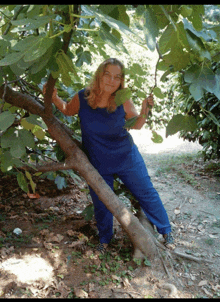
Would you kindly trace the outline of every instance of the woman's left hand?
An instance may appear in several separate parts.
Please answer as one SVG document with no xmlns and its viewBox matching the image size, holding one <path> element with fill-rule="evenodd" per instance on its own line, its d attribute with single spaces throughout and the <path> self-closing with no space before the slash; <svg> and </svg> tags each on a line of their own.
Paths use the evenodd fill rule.
<svg viewBox="0 0 220 302">
<path fill-rule="evenodd" d="M 151 109 L 152 109 L 154 105 L 153 94 L 150 94 L 149 97 L 148 97 L 143 101 L 142 106 L 142 110 L 146 112 L 148 108 Z"/>
</svg>

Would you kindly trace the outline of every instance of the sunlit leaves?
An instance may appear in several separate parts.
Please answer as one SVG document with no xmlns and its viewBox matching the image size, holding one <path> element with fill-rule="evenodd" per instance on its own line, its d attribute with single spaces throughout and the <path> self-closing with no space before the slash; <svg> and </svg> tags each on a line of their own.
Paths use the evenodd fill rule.
<svg viewBox="0 0 220 302">
<path fill-rule="evenodd" d="M 53 40 L 46 37 L 38 36 L 30 36 L 15 44 L 13 48 L 12 48 L 15 52 L 6 55 L 5 58 L 0 61 L 0 66 L 7 66 L 16 63 L 23 58 L 24 62 L 31 62 L 35 61 L 44 55 L 48 49 L 52 46 L 53 42 Z"/>
<path fill-rule="evenodd" d="M 79 79 L 76 71 L 76 67 L 74 65 L 72 61 L 64 52 L 65 51 L 61 51 L 57 54 L 56 58 L 56 62 L 58 66 L 59 69 L 57 71 L 53 71 L 51 72 L 53 77 L 56 78 L 61 74 L 61 78 L 63 82 L 66 86 L 70 86 L 72 82 L 72 80 L 70 74 L 71 73 L 75 75 L 73 76 L 77 79 Z"/>
<path fill-rule="evenodd" d="M 157 133 L 156 131 L 152 130 L 152 135 L 151 140 L 155 143 L 162 143 L 163 141 L 163 140 L 162 136 Z"/>
<path fill-rule="evenodd" d="M 119 106 L 126 102 L 126 101 L 130 99 L 131 95 L 131 92 L 129 88 L 123 88 L 125 89 L 121 89 L 116 92 L 115 98 L 115 102 L 117 106 Z"/>
<path fill-rule="evenodd" d="M 154 13 L 150 7 L 148 6 L 146 6 L 143 16 L 144 18 L 144 27 L 143 29 L 145 37 L 145 40 L 148 47 L 151 51 L 154 51 L 156 46 L 156 39 L 159 33 L 159 28 L 157 23 L 157 19 Z"/>
<path fill-rule="evenodd" d="M 194 64 L 185 72 L 184 79 L 187 83 L 190 83 L 189 89 L 195 100 L 197 101 L 203 97 L 204 90 L 205 90 L 216 95 L 216 97 L 220 99 L 219 78 L 219 77 L 218 73 L 215 74 L 209 66 L 199 66 L 195 64 Z"/>
<path fill-rule="evenodd" d="M 166 137 L 167 137 L 176 133 L 181 130 L 188 131 L 195 131 L 197 128 L 198 127 L 194 117 L 187 115 L 177 114 L 176 116 L 175 114 L 169 122 L 166 128 Z"/>
<path fill-rule="evenodd" d="M 31 19 L 27 18 L 18 20 L 12 20 L 11 23 L 15 26 L 16 26 L 15 28 L 11 30 L 12 32 L 25 31 L 33 30 L 40 27 L 45 25 L 47 23 L 52 19 L 56 16 L 55 15 L 51 15 L 49 16 L 35 16 L 35 17 Z"/>
<path fill-rule="evenodd" d="M 204 57 L 210 60 L 211 60 L 211 58 L 210 54 L 206 49 L 201 39 L 188 29 L 186 29 L 186 34 L 189 44 L 194 52 L 198 54 L 200 57 Z"/>
<path fill-rule="evenodd" d="M 76 54 L 78 58 L 75 64 L 77 67 L 81 67 L 85 61 L 86 64 L 90 64 L 92 60 L 91 53 L 88 51 L 84 51 L 82 47 L 81 47 L 76 50 Z"/>
<path fill-rule="evenodd" d="M 160 91 L 162 90 L 158 87 L 155 87 L 153 90 L 153 94 L 157 97 L 161 99 L 162 99 L 166 96 Z"/>
</svg>

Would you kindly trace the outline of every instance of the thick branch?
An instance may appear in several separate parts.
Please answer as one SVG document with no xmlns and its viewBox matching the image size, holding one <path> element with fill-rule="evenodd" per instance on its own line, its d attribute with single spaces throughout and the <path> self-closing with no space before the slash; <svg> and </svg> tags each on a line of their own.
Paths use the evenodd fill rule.
<svg viewBox="0 0 220 302">
<path fill-rule="evenodd" d="M 13 105 L 26 110 L 31 113 L 34 114 L 41 116 L 43 116 L 42 115 L 44 111 L 44 107 L 38 102 L 33 98 L 27 94 L 24 94 L 13 90 L 11 87 L 7 85 L 6 88 L 6 90 L 4 98 L 6 102 Z M 4 89 L 5 85 L 2 85 L 0 88 L 0 97 L 1 99 L 4 93 Z"/>
<path fill-rule="evenodd" d="M 48 163 L 43 165 L 39 165 L 33 166 L 33 169 L 38 172 L 45 172 L 54 171 L 65 170 L 69 170 L 75 168 L 69 163 L 65 163 L 67 162 L 62 163 L 56 162 L 58 163 Z M 30 166 L 29 165 L 25 165 L 21 168 L 25 170 L 30 170 Z"/>
<path fill-rule="evenodd" d="M 44 98 L 45 110 L 45 114 L 49 117 L 53 116 L 52 107 L 52 95 L 54 90 L 55 82 L 56 84 L 56 79 L 53 78 L 51 74 L 50 73 L 49 78 L 47 83 L 47 87 Z"/>
<path fill-rule="evenodd" d="M 72 146 L 71 150 L 66 148 L 64 151 L 66 153 L 67 157 L 72 154 L 75 144 L 81 149 L 81 143 L 76 140 L 72 138 L 73 132 L 65 125 L 60 122 L 59 119 L 54 116 L 48 117 L 45 113 L 44 107 L 37 101 L 28 94 L 23 94 L 19 92 L 15 91 L 9 86 L 4 85 L 0 87 L 0 98 L 2 98 L 4 91 L 4 87 L 6 87 L 5 94 L 5 101 L 10 104 L 17 107 L 27 110 L 30 113 L 35 114 L 41 116 L 48 127 L 48 131 L 53 139 L 55 139 L 61 146 L 64 145 L 65 147 L 65 141 L 69 142 L 67 146 Z M 55 134 L 55 137 L 53 134 L 54 131 L 58 133 L 59 137 Z"/>
</svg>

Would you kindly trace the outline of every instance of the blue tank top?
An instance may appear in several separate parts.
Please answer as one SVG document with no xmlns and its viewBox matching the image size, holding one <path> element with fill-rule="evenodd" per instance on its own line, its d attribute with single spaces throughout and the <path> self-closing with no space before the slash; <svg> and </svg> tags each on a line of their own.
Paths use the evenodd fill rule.
<svg viewBox="0 0 220 302">
<path fill-rule="evenodd" d="M 84 94 L 85 90 L 84 88 L 78 92 L 80 104 L 79 114 L 82 136 L 82 143 L 83 149 L 93 166 L 102 174 L 115 173 L 117 172 L 118 168 L 122 167 L 134 144 L 133 139 L 129 132 L 124 128 L 125 122 L 125 113 L 123 105 L 118 106 L 115 112 L 109 113 L 106 108 L 99 108 L 93 109 L 89 106 Z"/>
</svg>

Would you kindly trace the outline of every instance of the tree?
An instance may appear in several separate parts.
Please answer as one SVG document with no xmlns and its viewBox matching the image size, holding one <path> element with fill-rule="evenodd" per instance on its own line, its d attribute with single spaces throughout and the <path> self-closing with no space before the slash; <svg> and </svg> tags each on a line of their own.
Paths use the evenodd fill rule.
<svg viewBox="0 0 220 302">
<path fill-rule="evenodd" d="M 194 65 L 190 62 L 197 60 L 200 65 L 210 60 L 211 54 L 196 31 L 203 29 L 202 18 L 205 8 L 201 5 L 190 6 L 178 5 L 152 5 L 136 6 L 114 5 L 105 6 L 101 5 L 1 5 L 0 10 L 1 17 L 0 22 L 2 34 L 0 42 L 0 86 L 1 108 L 0 119 L 0 130 L 1 148 L 0 152 L 1 171 L 6 173 L 12 169 L 16 170 L 18 183 L 24 191 L 28 190 L 26 179 L 27 177 L 34 192 L 35 188 L 30 171 L 45 173 L 51 171 L 61 171 L 75 177 L 72 169 L 86 180 L 106 206 L 113 214 L 128 234 L 134 246 L 150 259 L 156 259 L 158 255 L 158 245 L 162 248 L 152 235 L 149 228 L 144 228 L 138 220 L 117 197 L 90 163 L 80 147 L 79 134 L 77 125 L 78 121 L 75 117 L 71 118 L 72 125 L 69 129 L 58 117 L 67 121 L 69 117 L 64 117 L 56 112 L 51 102 L 51 97 L 54 86 L 58 87 L 58 92 L 60 96 L 68 98 L 84 85 L 79 76 L 84 63 L 90 64 L 94 53 L 104 58 L 108 57 L 105 46 L 107 44 L 120 52 L 129 53 L 123 42 L 125 37 L 147 49 L 158 51 L 158 59 L 155 71 L 155 82 L 151 89 L 158 98 L 165 97 L 157 85 L 157 70 L 165 71 L 161 80 L 165 80 L 171 73 L 180 72 Z M 140 65 L 135 63 L 128 70 L 131 80 L 136 72 L 138 80 L 134 81 L 133 85 L 141 90 L 145 76 L 141 70 Z M 181 128 L 189 130 L 193 129 L 188 116 L 181 118 Z M 45 145 L 49 149 L 53 162 L 42 162 L 46 152 Z M 130 23 L 130 15 L 138 22 L 139 29 L 131 28 Z M 42 84 L 48 82 L 45 98 L 41 95 Z M 63 187 L 63 177 L 58 175 L 57 183 Z M 197 89 L 192 85 L 191 92 L 193 96 L 197 97 Z M 61 149 L 65 156 L 59 156 Z M 55 143 L 56 157 L 53 152 Z M 211 89 L 209 84 L 207 80 L 207 88 Z M 39 161 L 35 166 L 33 160 Z M 84 77 L 90 75 L 85 72 Z M 54 162 L 58 157 L 60 161 Z M 159 137 L 155 136 L 155 142 Z"/>
</svg>

